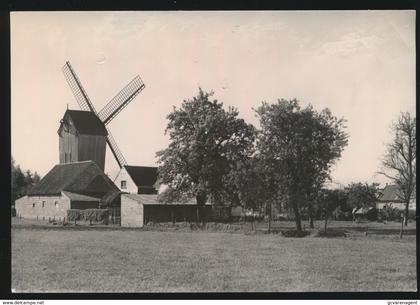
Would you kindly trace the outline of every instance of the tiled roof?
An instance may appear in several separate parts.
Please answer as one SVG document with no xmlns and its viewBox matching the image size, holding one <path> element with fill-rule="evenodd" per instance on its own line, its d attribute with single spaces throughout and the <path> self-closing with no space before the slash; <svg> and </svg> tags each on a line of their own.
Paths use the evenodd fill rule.
<svg viewBox="0 0 420 305">
<path fill-rule="evenodd" d="M 62 191 L 66 191 L 95 197 L 98 196 L 102 197 L 107 193 L 112 190 L 118 191 L 118 189 L 112 181 L 102 171 L 94 161 L 83 161 L 82 162 L 78 162 L 56 165 L 42 178 L 40 182 L 33 187 L 28 193 L 29 196 L 56 195 L 60 195 Z"/>
<path fill-rule="evenodd" d="M 100 198 L 98 198 L 81 194 L 74 193 L 65 191 L 63 191 L 64 194 L 73 201 L 89 201 L 96 202 L 100 201 Z"/>
<path fill-rule="evenodd" d="M 150 195 L 146 194 L 122 194 L 122 196 L 125 196 L 129 198 L 145 205 L 195 205 L 196 203 L 195 199 L 191 199 L 186 202 L 181 202 L 167 203 L 169 204 L 159 202 L 157 199 L 159 195 L 154 194 Z"/>
<path fill-rule="evenodd" d="M 399 187 L 396 185 L 388 185 L 383 189 L 382 194 L 379 198 L 379 201 L 398 201 L 402 202 L 403 200 L 398 196 L 399 192 Z"/>
<path fill-rule="evenodd" d="M 136 166 L 132 166 L 126 165 L 124 167 L 136 185 L 136 186 L 141 187 L 155 187 L 155 184 L 158 176 L 157 167 Z"/>
</svg>

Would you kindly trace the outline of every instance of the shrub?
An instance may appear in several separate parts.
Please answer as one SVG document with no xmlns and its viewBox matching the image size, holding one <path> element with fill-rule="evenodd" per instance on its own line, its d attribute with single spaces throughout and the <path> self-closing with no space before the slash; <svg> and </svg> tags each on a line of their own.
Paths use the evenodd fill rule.
<svg viewBox="0 0 420 305">
<path fill-rule="evenodd" d="M 344 230 L 328 229 L 326 230 L 328 231 L 320 230 L 318 231 L 315 236 L 318 237 L 346 237 L 346 233 Z"/>
<path fill-rule="evenodd" d="M 381 221 L 386 221 L 384 220 L 393 221 L 400 221 L 401 219 L 401 213 L 403 213 L 404 212 L 396 208 L 390 207 L 386 207 L 378 211 L 378 219 Z"/>
<path fill-rule="evenodd" d="M 413 220 L 415 220 L 416 216 L 416 210 L 409 210 L 408 215 L 408 219 Z"/>
<path fill-rule="evenodd" d="M 342 207 L 337 207 L 333 212 L 333 217 L 335 220 L 344 221 L 352 220 L 352 215 L 350 211 L 344 211 L 340 208 Z"/>
<path fill-rule="evenodd" d="M 281 234 L 286 237 L 304 237 L 311 234 L 309 231 L 303 231 L 291 230 L 287 230 L 285 231 L 281 231 Z"/>
<path fill-rule="evenodd" d="M 217 221 L 224 222 L 230 221 L 232 219 L 231 212 L 231 207 L 221 206 L 213 206 L 212 209 L 212 215 L 213 221 Z"/>
<path fill-rule="evenodd" d="M 109 216 L 109 212 L 108 209 L 86 209 L 82 210 L 78 209 L 71 209 L 67 210 L 67 215 L 68 221 L 82 220 L 100 223 L 105 223 L 107 224 Z"/>
</svg>

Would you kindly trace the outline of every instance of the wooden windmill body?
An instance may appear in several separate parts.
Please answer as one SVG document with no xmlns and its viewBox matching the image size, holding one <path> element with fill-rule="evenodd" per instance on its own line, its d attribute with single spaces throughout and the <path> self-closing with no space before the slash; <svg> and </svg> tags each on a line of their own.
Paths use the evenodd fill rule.
<svg viewBox="0 0 420 305">
<path fill-rule="evenodd" d="M 105 160 L 106 145 L 107 143 L 116 160 L 121 169 L 127 163 L 121 151 L 118 147 L 107 125 L 117 116 L 119 112 L 133 100 L 145 86 L 140 77 L 138 75 L 114 97 L 101 111 L 97 112 L 94 107 L 80 81 L 69 62 L 67 61 L 63 68 L 63 72 L 70 87 L 82 111 L 67 110 L 63 118 L 60 122 L 60 126 L 58 131 L 59 137 L 59 157 L 60 163 L 69 163 L 90 160 L 94 161 L 103 171 L 105 166 Z"/>
</svg>

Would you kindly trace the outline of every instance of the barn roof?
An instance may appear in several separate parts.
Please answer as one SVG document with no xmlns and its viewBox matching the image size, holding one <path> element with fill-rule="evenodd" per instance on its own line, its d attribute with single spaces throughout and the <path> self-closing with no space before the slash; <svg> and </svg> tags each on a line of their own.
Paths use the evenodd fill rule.
<svg viewBox="0 0 420 305">
<path fill-rule="evenodd" d="M 381 201 L 404 201 L 398 196 L 400 191 L 398 185 L 387 185 L 383 190 L 378 200 Z"/>
<path fill-rule="evenodd" d="M 94 113 L 90 111 L 72 110 L 67 110 L 64 115 L 64 118 L 69 117 L 73 123 L 75 128 L 79 134 L 96 135 L 107 136 L 108 134 L 104 124 L 102 122 Z"/>
<path fill-rule="evenodd" d="M 111 190 L 118 191 L 118 189 L 110 179 L 102 171 L 94 161 L 83 161 L 82 162 L 78 162 L 56 165 L 42 178 L 40 182 L 33 187 L 28 193 L 29 196 L 54 195 L 60 195 L 62 191 L 68 191 L 74 193 L 79 193 L 91 196 L 99 196 L 101 197 Z"/>
<path fill-rule="evenodd" d="M 157 180 L 158 174 L 157 167 L 136 166 L 132 166 L 126 165 L 124 167 L 132 179 L 136 186 L 141 187 L 154 187 Z"/>
<path fill-rule="evenodd" d="M 133 194 L 123 193 L 122 196 L 125 196 L 129 198 L 145 205 L 196 205 L 196 201 L 193 199 L 191 199 L 185 202 L 164 203 L 159 202 L 157 198 L 158 198 L 158 195 L 154 194 Z"/>
<path fill-rule="evenodd" d="M 85 201 L 92 202 L 96 202 L 100 201 L 100 198 L 98 198 L 81 194 L 73 193 L 71 192 L 63 191 L 64 194 L 73 201 L 82 201 L 87 202 Z"/>
<path fill-rule="evenodd" d="M 102 202 L 108 204 L 106 205 L 111 205 L 116 202 L 119 201 L 119 197 L 122 192 L 114 190 L 111 190 L 105 194 L 102 198 L 101 200 Z"/>
</svg>

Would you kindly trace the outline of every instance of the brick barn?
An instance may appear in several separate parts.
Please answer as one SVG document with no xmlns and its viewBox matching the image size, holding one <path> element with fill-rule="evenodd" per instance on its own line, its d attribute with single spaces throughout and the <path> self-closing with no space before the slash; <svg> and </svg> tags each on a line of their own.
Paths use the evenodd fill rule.
<svg viewBox="0 0 420 305">
<path fill-rule="evenodd" d="M 197 220 L 197 206 L 195 200 L 191 200 L 187 202 L 183 202 L 166 204 L 160 203 L 157 199 L 158 195 L 154 194 L 121 194 L 121 226 L 128 227 L 142 227 L 150 221 L 155 222 L 159 222 L 184 221 L 193 222 Z M 212 218 L 212 207 L 210 204 L 206 204 L 202 209 L 201 216 L 208 219 Z"/>
<path fill-rule="evenodd" d="M 54 218 L 60 220 L 67 216 L 67 209 L 82 209 L 119 206 L 119 190 L 109 178 L 99 167 L 95 162 L 91 161 L 78 162 L 55 165 L 38 184 L 33 187 L 25 196 L 16 200 L 15 205 L 17 215 L 23 218 L 44 219 Z"/>
</svg>

